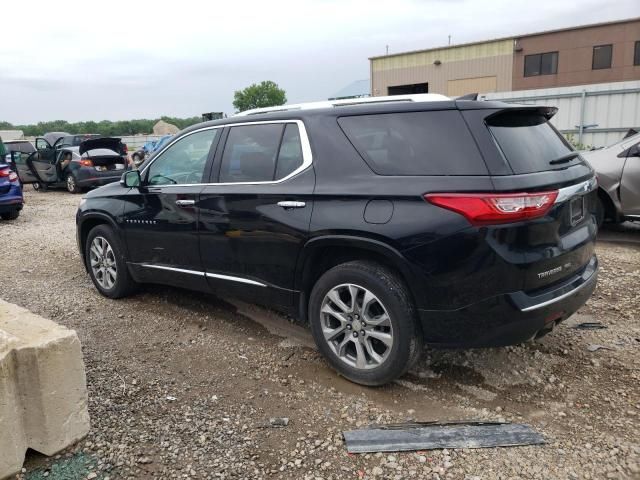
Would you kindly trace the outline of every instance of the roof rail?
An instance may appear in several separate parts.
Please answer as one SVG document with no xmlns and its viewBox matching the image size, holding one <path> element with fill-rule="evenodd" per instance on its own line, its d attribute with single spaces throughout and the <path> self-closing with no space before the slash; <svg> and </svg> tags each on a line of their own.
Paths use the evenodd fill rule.
<svg viewBox="0 0 640 480">
<path fill-rule="evenodd" d="M 422 102 L 449 101 L 451 98 L 438 94 L 413 94 L 409 95 L 384 96 L 376 97 L 371 97 L 325 101 L 311 102 L 270 107 L 247 110 L 236 114 L 235 116 L 245 116 L 268 113 L 274 113 L 290 111 L 319 109 L 330 108 L 345 106 L 352 106 L 368 104 L 408 102 Z"/>
</svg>

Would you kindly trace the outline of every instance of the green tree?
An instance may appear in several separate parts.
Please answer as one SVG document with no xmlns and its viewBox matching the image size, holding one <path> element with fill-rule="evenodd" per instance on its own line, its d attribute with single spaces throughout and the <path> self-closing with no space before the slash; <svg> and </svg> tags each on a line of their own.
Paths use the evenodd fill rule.
<svg viewBox="0 0 640 480">
<path fill-rule="evenodd" d="M 282 105 L 287 102 L 285 91 L 279 88 L 275 82 L 267 80 L 263 81 L 259 84 L 253 84 L 242 90 L 234 91 L 234 97 L 233 106 L 240 112 L 251 109 Z"/>
</svg>

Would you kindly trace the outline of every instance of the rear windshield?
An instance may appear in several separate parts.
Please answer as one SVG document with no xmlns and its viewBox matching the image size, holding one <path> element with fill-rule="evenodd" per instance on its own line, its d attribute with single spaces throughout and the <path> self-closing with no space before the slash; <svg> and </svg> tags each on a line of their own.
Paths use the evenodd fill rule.
<svg viewBox="0 0 640 480">
<path fill-rule="evenodd" d="M 340 126 L 351 142 L 374 172 L 381 175 L 487 175 L 487 169 L 472 137 L 458 110 L 445 111 L 411 112 L 341 117 L 338 121 Z"/>
<path fill-rule="evenodd" d="M 531 173 L 562 168 L 581 162 L 579 157 L 572 160 L 555 165 L 550 163 L 574 151 L 566 140 L 559 134 L 543 115 L 533 112 L 520 111 L 503 113 L 489 119 L 487 123 L 499 147 L 515 174 Z"/>
</svg>

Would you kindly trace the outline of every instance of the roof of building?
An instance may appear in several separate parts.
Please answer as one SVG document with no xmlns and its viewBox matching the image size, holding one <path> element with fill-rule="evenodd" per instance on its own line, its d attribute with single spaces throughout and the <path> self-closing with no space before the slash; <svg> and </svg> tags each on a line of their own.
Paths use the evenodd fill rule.
<svg viewBox="0 0 640 480">
<path fill-rule="evenodd" d="M 640 21 L 639 17 L 625 19 L 568 27 L 518 35 L 507 36 L 458 44 L 447 45 L 429 48 L 401 52 L 385 55 L 381 55 L 369 57 L 369 60 L 373 60 L 397 56 L 441 50 L 462 47 L 506 40 L 513 40 L 521 38 L 530 37 L 575 30 L 605 26 Z"/>
<path fill-rule="evenodd" d="M 333 95 L 329 100 L 345 99 L 352 98 L 364 97 L 370 95 L 370 79 L 366 79 L 358 80 L 351 83 L 340 90 Z"/>
</svg>

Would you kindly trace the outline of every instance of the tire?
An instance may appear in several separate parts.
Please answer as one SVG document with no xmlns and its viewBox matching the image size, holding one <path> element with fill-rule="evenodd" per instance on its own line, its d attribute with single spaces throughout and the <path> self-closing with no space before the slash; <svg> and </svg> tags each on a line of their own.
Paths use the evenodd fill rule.
<svg viewBox="0 0 640 480">
<path fill-rule="evenodd" d="M 350 381 L 367 386 L 379 386 L 390 382 L 406 373 L 421 356 L 424 339 L 418 323 L 414 304 L 404 283 L 394 272 L 379 264 L 367 261 L 355 261 L 336 266 L 323 274 L 313 287 L 309 302 L 309 316 L 313 337 L 320 351 L 335 370 Z M 358 307 L 354 311 L 352 299 L 355 295 Z M 378 325 L 372 325 L 385 317 L 389 318 Z M 336 316 L 326 312 L 330 310 L 340 313 Z M 365 305 L 364 298 L 369 299 Z M 354 337 L 354 331 L 359 335 Z"/>
<path fill-rule="evenodd" d="M 13 211 L 6 212 L 1 214 L 0 217 L 4 220 L 14 220 L 18 218 L 21 211 L 17 210 L 11 210 Z"/>
<path fill-rule="evenodd" d="M 72 173 L 68 173 L 66 177 L 66 185 L 68 192 L 75 194 L 81 192 L 81 188 L 78 186 L 77 181 L 75 177 Z"/>
<path fill-rule="evenodd" d="M 43 192 L 47 191 L 47 185 L 43 184 L 39 182 L 36 182 L 32 184 L 33 189 L 37 192 Z"/>
<path fill-rule="evenodd" d="M 130 275 L 119 239 L 108 225 L 98 225 L 89 232 L 85 246 L 85 260 L 89 274 L 96 288 L 103 296 L 114 299 L 128 296 L 136 290 L 137 284 Z"/>
<path fill-rule="evenodd" d="M 598 228 L 599 229 L 601 228 L 604 222 L 605 216 L 605 207 L 600 197 L 598 197 L 596 201 L 596 206 L 595 217 Z"/>
</svg>

